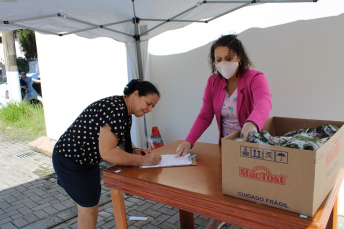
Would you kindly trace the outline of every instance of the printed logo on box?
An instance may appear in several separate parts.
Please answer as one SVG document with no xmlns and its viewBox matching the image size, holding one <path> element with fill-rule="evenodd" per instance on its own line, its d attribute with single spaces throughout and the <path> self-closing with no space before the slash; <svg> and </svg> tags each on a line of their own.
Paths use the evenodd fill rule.
<svg viewBox="0 0 344 229">
<path fill-rule="evenodd" d="M 239 167 L 239 176 L 242 177 L 256 180 L 265 182 L 277 184 L 282 185 L 286 185 L 286 180 L 288 176 L 287 176 L 283 174 L 277 175 L 272 173 L 269 169 L 264 166 L 256 166 L 252 169 L 243 167 Z"/>
<path fill-rule="evenodd" d="M 241 146 L 240 155 L 241 157 L 245 157 L 255 159 L 273 162 L 280 163 L 288 164 L 288 152 L 275 150 L 266 149 L 256 148 L 258 147 Z"/>
</svg>

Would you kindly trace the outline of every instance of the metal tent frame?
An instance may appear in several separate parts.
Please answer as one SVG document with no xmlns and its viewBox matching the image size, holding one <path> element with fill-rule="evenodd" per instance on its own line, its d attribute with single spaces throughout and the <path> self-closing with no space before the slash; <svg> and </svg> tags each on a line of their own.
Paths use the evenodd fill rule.
<svg viewBox="0 0 344 229">
<path fill-rule="evenodd" d="M 135 42 L 135 47 L 137 66 L 137 78 L 142 82 L 144 78 L 144 74 L 141 45 L 139 44 L 143 41 L 147 41 L 152 37 L 172 28 L 167 28 L 151 36 L 147 36 L 159 28 L 171 23 L 178 23 L 177 29 L 191 23 L 208 23 L 222 16 L 251 5 L 267 3 L 289 3 L 316 2 L 319 0 L 225 0 L 221 1 L 209 0 L 205 0 L 197 2 L 192 0 L 186 1 L 180 1 L 179 4 L 188 3 L 184 9 L 171 16 L 164 18 L 141 18 L 137 16 L 137 8 L 135 4 L 135 0 L 131 0 L 132 10 L 132 18 L 125 19 L 117 21 L 100 23 L 96 23 L 75 17 L 71 15 L 58 10 L 62 6 L 68 7 L 64 5 L 72 4 L 72 2 L 63 2 L 59 4 L 46 1 L 49 2 L 45 4 L 56 4 L 56 11 L 47 10 L 42 7 L 42 10 L 45 15 L 14 19 L 10 18 L 6 18 L 6 16 L 14 16 L 6 13 L 12 10 L 15 12 L 16 3 L 8 3 L 0 2 L 0 21 L 3 21 L 0 25 L 0 31 L 10 31 L 16 29 L 29 29 L 46 34 L 51 34 L 59 36 L 64 36 L 72 34 L 88 37 L 85 33 L 91 33 L 95 30 L 100 29 L 106 32 L 106 36 L 122 42 Z M 205 15 L 204 19 L 184 19 L 183 16 L 191 14 L 203 5 L 222 4 L 226 5 L 209 17 Z M 118 25 L 122 25 L 129 22 L 133 24 L 134 28 L 132 32 L 130 31 L 115 29 L 113 27 Z M 50 30 L 45 28 L 44 21 L 57 18 L 61 20 L 55 23 L 59 25 L 52 25 Z M 145 115 L 143 122 L 146 148 L 148 146 L 148 139 Z M 154 22 L 155 24 L 150 28 L 145 25 L 141 26 L 140 22 Z M 123 35 L 124 39 L 114 38 L 111 34 Z M 95 34 L 91 34 L 90 37 L 96 37 L 101 35 Z M 174 4 L 169 0 L 165 4 Z M 229 4 L 234 4 L 234 7 L 227 7 Z M 120 9 L 124 4 L 118 3 Z M 164 4 L 160 1 L 153 4 Z M 206 13 L 205 9 L 200 13 Z M 33 3 L 38 0 L 32 0 Z M 36 6 L 38 9 L 42 6 Z M 14 14 L 19 16 L 22 14 Z M 201 16 L 197 14 L 198 18 Z M 90 4 L 86 2 L 85 4 Z"/>
</svg>

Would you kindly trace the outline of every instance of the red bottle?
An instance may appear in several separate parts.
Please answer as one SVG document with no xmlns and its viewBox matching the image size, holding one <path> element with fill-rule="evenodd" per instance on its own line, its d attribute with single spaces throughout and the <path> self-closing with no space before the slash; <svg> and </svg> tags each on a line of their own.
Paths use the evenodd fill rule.
<svg viewBox="0 0 344 229">
<path fill-rule="evenodd" d="M 160 134 L 158 127 L 152 127 L 151 142 L 151 149 L 153 150 L 158 148 L 164 145 L 163 142 L 163 141 Z"/>
</svg>

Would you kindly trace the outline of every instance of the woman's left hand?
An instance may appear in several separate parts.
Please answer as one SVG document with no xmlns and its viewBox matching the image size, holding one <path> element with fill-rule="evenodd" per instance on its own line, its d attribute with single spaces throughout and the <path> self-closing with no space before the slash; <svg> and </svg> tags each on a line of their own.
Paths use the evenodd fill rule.
<svg viewBox="0 0 344 229">
<path fill-rule="evenodd" d="M 240 136 L 243 140 L 243 141 L 247 142 L 248 138 L 248 133 L 253 130 L 259 131 L 258 130 L 258 129 L 255 123 L 248 121 L 243 125 L 243 129 L 242 127 Z"/>
<path fill-rule="evenodd" d="M 151 150 L 147 148 L 142 147 L 138 149 L 134 149 L 133 151 L 133 154 L 142 155 L 146 155 L 151 154 Z"/>
</svg>

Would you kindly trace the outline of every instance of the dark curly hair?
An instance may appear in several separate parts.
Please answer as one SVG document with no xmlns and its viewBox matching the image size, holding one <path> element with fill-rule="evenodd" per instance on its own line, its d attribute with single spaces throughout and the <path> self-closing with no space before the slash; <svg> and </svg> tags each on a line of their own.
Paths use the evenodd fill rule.
<svg viewBox="0 0 344 229">
<path fill-rule="evenodd" d="M 249 58 L 246 52 L 244 47 L 239 39 L 237 39 L 237 35 L 231 34 L 229 35 L 225 35 L 221 36 L 218 40 L 214 41 L 210 49 L 210 52 L 208 58 L 210 69 L 211 67 L 212 74 L 216 73 L 215 58 L 214 53 L 216 48 L 220 46 L 228 47 L 229 49 L 230 50 L 234 52 L 240 59 L 238 74 L 239 75 L 240 75 L 245 72 L 247 68 L 253 67 L 253 64 Z"/>
<path fill-rule="evenodd" d="M 123 92 L 125 96 L 129 96 L 131 94 L 135 91 L 138 90 L 139 94 L 139 96 L 145 96 L 149 94 L 157 94 L 160 99 L 160 94 L 156 87 L 151 83 L 147 81 L 140 81 L 137 79 L 133 79 L 125 87 Z"/>
</svg>

